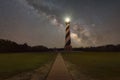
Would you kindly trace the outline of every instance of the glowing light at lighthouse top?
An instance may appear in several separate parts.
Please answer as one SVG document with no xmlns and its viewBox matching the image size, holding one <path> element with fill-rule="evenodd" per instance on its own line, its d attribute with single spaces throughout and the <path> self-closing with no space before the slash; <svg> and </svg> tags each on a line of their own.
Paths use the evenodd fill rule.
<svg viewBox="0 0 120 80">
<path fill-rule="evenodd" d="M 65 22 L 68 23 L 72 20 L 68 17 L 66 19 L 65 17 Z"/>
</svg>

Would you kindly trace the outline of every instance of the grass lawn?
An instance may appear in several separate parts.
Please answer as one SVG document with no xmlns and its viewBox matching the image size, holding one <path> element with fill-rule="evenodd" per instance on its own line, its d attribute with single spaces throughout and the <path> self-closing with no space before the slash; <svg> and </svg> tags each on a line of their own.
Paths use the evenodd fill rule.
<svg viewBox="0 0 120 80">
<path fill-rule="evenodd" d="M 96 80 L 120 80 L 120 52 L 80 52 L 74 53 L 74 52 L 70 54 L 69 53 L 65 54 L 63 54 L 63 58 L 68 61 L 72 63 L 73 64 L 75 64 L 77 68 L 75 68 L 77 71 L 85 75 L 90 77 L 91 79 Z"/>
<path fill-rule="evenodd" d="M 55 56 L 55 54 L 45 53 L 1 53 L 0 56 L 0 77 L 4 77 L 2 78 L 7 77 L 13 75 L 17 73 L 31 70 L 38 68 L 44 64 L 49 62 L 53 60 L 54 60 Z"/>
</svg>

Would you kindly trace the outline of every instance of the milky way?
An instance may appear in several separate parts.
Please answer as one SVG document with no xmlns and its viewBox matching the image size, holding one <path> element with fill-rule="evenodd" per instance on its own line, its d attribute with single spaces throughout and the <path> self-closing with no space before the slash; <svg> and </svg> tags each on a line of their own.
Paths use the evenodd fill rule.
<svg viewBox="0 0 120 80">
<path fill-rule="evenodd" d="M 71 17 L 72 21 L 71 22 L 71 33 L 72 43 L 73 47 L 97 46 L 101 45 L 110 44 L 119 44 L 120 42 L 120 38 L 119 34 L 120 28 L 120 1 L 118 0 L 115 1 L 111 0 L 102 0 L 98 1 L 94 0 L 10 0 L 12 1 L 6 0 L 1 0 L 0 3 L 0 38 L 13 40 L 19 43 L 23 43 L 26 42 L 31 45 L 44 45 L 50 47 L 64 47 L 65 26 L 64 22 L 64 18 L 67 16 Z"/>
</svg>

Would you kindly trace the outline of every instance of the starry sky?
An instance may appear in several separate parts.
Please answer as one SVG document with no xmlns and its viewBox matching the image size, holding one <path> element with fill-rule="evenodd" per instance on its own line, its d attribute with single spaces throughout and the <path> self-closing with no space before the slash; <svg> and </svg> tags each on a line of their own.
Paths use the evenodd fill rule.
<svg viewBox="0 0 120 80">
<path fill-rule="evenodd" d="M 64 18 L 66 17 L 70 17 L 71 19 L 71 33 L 72 47 L 76 47 L 97 46 L 109 44 L 120 44 L 120 0 L 0 0 L 0 39 L 8 39 L 16 42 L 21 44 L 23 43 L 27 43 L 32 46 L 37 45 L 42 45 L 46 46 L 50 48 L 54 48 L 55 47 L 60 48 L 64 47 L 65 41 L 65 27 Z"/>
</svg>

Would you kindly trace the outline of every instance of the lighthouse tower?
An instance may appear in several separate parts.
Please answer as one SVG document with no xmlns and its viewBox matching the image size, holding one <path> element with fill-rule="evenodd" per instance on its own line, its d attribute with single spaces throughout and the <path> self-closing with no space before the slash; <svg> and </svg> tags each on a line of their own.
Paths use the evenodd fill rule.
<svg viewBox="0 0 120 80">
<path fill-rule="evenodd" d="M 65 47 L 64 47 L 66 51 L 71 51 L 72 49 L 71 43 L 70 30 L 70 19 L 68 18 L 65 19 L 66 28 L 65 33 L 66 31 L 65 42 Z"/>
</svg>

